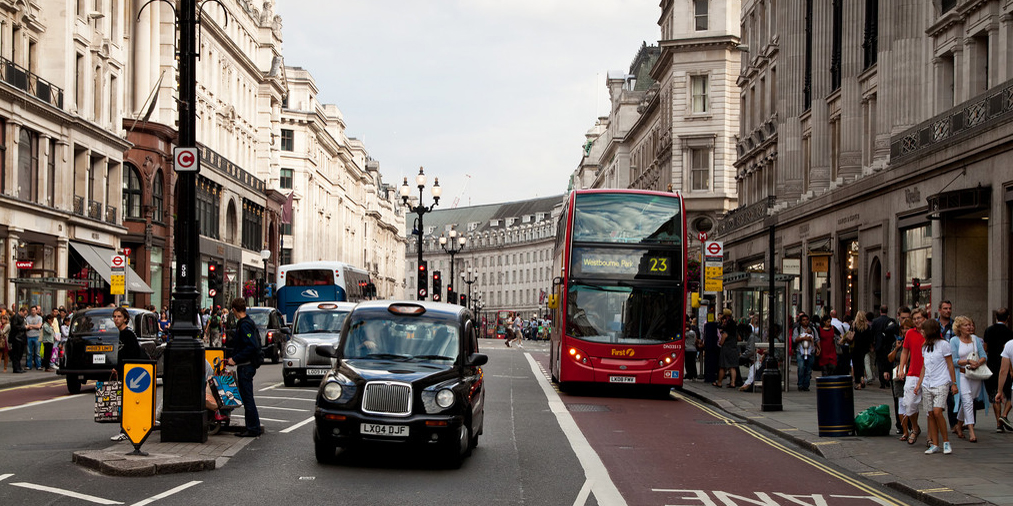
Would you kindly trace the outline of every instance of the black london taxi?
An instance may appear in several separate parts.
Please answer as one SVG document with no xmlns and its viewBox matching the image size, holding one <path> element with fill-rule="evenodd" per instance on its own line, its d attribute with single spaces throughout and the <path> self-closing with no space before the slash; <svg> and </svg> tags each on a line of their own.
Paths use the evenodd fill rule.
<svg viewBox="0 0 1013 506">
<path fill-rule="evenodd" d="M 117 364 L 117 357 L 119 350 L 119 332 L 112 320 L 114 307 L 104 307 L 75 311 L 70 325 L 69 336 L 64 345 L 64 351 L 57 373 L 66 376 L 67 390 L 72 394 L 80 393 L 82 385 L 89 380 L 108 380 Z M 165 347 L 158 335 L 158 317 L 156 313 L 138 308 L 126 308 L 130 318 L 130 325 L 136 334 L 141 348 L 151 360 L 157 360 L 156 371 L 157 376 L 162 376 L 161 352 Z"/>
<path fill-rule="evenodd" d="M 334 366 L 323 378 L 316 398 L 314 441 L 316 459 L 322 463 L 331 462 L 337 449 L 363 443 L 383 443 L 430 448 L 444 456 L 451 467 L 457 467 L 478 443 L 479 436 L 483 433 L 485 389 L 482 367 L 489 359 L 478 351 L 478 327 L 470 309 L 457 305 L 420 301 L 371 301 L 358 304 L 345 319 L 337 347 L 316 347 L 317 354 L 337 359 Z"/>
</svg>

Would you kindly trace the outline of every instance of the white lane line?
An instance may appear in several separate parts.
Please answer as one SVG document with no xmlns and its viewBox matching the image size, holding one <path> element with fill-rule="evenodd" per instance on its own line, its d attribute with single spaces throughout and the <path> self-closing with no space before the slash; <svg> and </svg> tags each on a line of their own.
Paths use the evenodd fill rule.
<svg viewBox="0 0 1013 506">
<path fill-rule="evenodd" d="M 14 486 L 52 493 L 83 500 L 98 504 L 111 505 L 124 503 L 116 501 L 79 493 L 57 488 L 23 482 L 11 483 L 11 485 Z"/>
<path fill-rule="evenodd" d="M 144 506 L 158 500 L 163 499 L 181 491 L 201 483 L 201 481 L 191 481 L 162 493 L 143 500 L 133 504 L 132 506 Z"/>
<path fill-rule="evenodd" d="M 524 354 L 537 381 L 547 399 L 550 410 L 555 414 L 558 424 L 563 431 L 582 466 L 598 504 L 605 504 L 619 506 L 623 506 L 627 504 L 610 477 L 608 471 L 577 425 L 559 396 L 540 372 L 538 364 L 530 354 L 526 352 Z"/>
<path fill-rule="evenodd" d="M 268 418 L 260 417 L 259 419 L 262 421 L 266 421 L 284 423 L 289 423 L 289 420 L 285 420 Z M 242 419 L 245 420 L 245 417 L 241 415 L 231 415 L 230 418 Z"/>
<path fill-rule="evenodd" d="M 259 405 L 257 409 L 270 409 L 288 411 L 303 412 L 307 412 L 312 411 L 308 409 L 294 408 L 281 407 L 273 406 L 269 406 Z"/>
<path fill-rule="evenodd" d="M 27 407 L 31 407 L 43 404 L 65 400 L 69 399 L 74 398 L 81 395 L 87 395 L 85 394 L 78 394 L 76 395 L 69 395 L 45 400 L 35 401 L 20 405 L 0 408 L 0 412 L 10 411 Z"/>
<path fill-rule="evenodd" d="M 591 483 L 590 479 L 586 479 L 585 482 L 573 504 L 573 506 L 584 506 L 590 493 L 591 489 Z"/>
<path fill-rule="evenodd" d="M 316 398 L 309 398 L 287 397 L 261 396 L 256 396 L 255 399 L 258 400 L 262 399 L 281 400 L 287 400 L 302 401 L 315 402 Z"/>
<path fill-rule="evenodd" d="M 263 388 L 259 390 L 261 392 L 274 389 L 285 384 L 282 382 L 274 384 L 273 384 L 267 387 Z"/>
<path fill-rule="evenodd" d="M 12 476 L 14 476 L 14 474 L 10 473 L 12 474 L 4 474 L 0 475 L 0 481 L 2 481 Z"/>
<path fill-rule="evenodd" d="M 287 428 L 280 431 L 282 433 L 288 433 L 293 431 L 313 421 L 314 421 L 314 417 L 310 417 L 292 426 Z"/>
</svg>

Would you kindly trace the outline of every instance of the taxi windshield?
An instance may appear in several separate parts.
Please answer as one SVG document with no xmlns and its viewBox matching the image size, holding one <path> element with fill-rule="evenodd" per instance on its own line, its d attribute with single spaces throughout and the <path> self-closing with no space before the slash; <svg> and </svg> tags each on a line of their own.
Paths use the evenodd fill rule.
<svg viewBox="0 0 1013 506">
<path fill-rule="evenodd" d="M 339 333 L 346 316 L 348 312 L 322 311 L 313 311 L 298 314 L 296 319 L 294 333 L 299 334 L 322 333 Z"/>
<path fill-rule="evenodd" d="M 406 317 L 387 319 L 363 319 L 352 322 L 343 345 L 343 357 L 347 359 L 368 358 L 446 363 L 455 363 L 459 355 L 459 346 L 460 338 L 457 326 L 449 322 L 427 319 Z"/>
<path fill-rule="evenodd" d="M 112 319 L 112 314 L 106 315 L 82 316 L 74 319 L 71 327 L 70 332 L 76 334 L 90 333 L 111 332 L 118 331 Z"/>
</svg>

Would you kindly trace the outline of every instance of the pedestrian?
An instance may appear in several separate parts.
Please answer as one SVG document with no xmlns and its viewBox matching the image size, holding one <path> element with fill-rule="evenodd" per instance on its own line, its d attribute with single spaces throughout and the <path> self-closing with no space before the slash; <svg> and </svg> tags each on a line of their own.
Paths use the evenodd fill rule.
<svg viewBox="0 0 1013 506">
<path fill-rule="evenodd" d="M 903 401 L 905 414 L 902 422 L 908 426 L 909 433 L 908 444 L 914 444 L 921 431 L 918 422 L 919 411 L 922 405 L 922 394 L 916 387 L 923 368 L 923 347 L 925 340 L 921 324 L 926 321 L 926 313 L 920 308 L 911 313 L 914 327 L 907 331 L 904 338 L 898 372 L 905 378 L 904 395 Z M 945 391 L 943 395 L 945 401 Z"/>
<path fill-rule="evenodd" d="M 748 367 L 745 379 L 739 391 L 752 391 L 752 387 L 756 377 L 757 368 L 759 367 L 759 363 L 756 344 L 759 339 L 758 327 L 744 322 L 738 325 L 737 330 L 741 339 L 744 335 L 744 347 L 743 351 L 740 355 L 739 365 Z"/>
<path fill-rule="evenodd" d="M 987 365 L 994 374 L 984 381 L 986 392 L 991 403 L 997 426 L 996 433 L 1004 433 L 1007 427 L 1003 424 L 1002 420 L 1007 419 L 1013 405 L 1010 400 L 1012 396 L 1008 382 L 1004 393 L 1005 401 L 1001 403 L 995 402 L 999 380 L 999 375 L 995 373 L 1000 370 L 1002 359 L 1001 352 L 1007 343 L 1013 340 L 1013 330 L 1009 326 L 1010 311 L 1005 306 L 995 311 L 996 323 L 988 327 L 984 333 L 984 349 L 988 352 L 992 352 L 988 356 Z M 1013 426 L 1009 426 L 1009 430 L 1013 430 Z"/>
<path fill-rule="evenodd" d="M 906 406 L 903 401 L 905 382 L 906 378 L 899 371 L 899 364 L 903 349 L 904 337 L 908 330 L 915 328 L 912 318 L 907 318 L 900 323 L 899 330 L 891 333 L 894 337 L 894 346 L 885 358 L 888 367 L 895 412 L 897 433 L 902 435 L 900 440 L 906 442 L 912 433 L 906 415 Z"/>
<path fill-rule="evenodd" d="M 42 358 L 42 366 L 45 372 L 53 372 L 51 365 L 52 359 L 52 354 L 56 340 L 53 324 L 54 316 L 48 313 L 41 328 L 41 342 L 43 347 Z"/>
<path fill-rule="evenodd" d="M 10 321 L 11 329 L 8 340 L 10 347 L 10 357 L 12 361 L 13 373 L 22 373 L 26 372 L 22 361 L 27 341 L 27 330 L 25 321 L 28 313 L 28 308 L 25 306 L 21 306 L 16 314 L 11 316 Z"/>
<path fill-rule="evenodd" d="M 729 317 L 724 319 L 724 323 L 720 329 L 720 335 L 719 342 L 720 352 L 718 376 L 717 380 L 712 384 L 716 387 L 722 387 L 724 378 L 727 374 L 730 380 L 728 387 L 732 389 L 736 387 L 740 353 L 738 349 L 738 337 L 737 326 L 732 318 Z"/>
<path fill-rule="evenodd" d="M 704 338 L 704 355 L 703 359 L 704 371 L 704 381 L 714 383 L 717 381 L 720 361 L 720 327 L 718 321 L 709 321 L 704 324 L 703 334 Z"/>
<path fill-rule="evenodd" d="M 5 313 L 0 314 L 0 359 L 3 363 L 3 372 L 7 372 L 9 360 L 9 337 L 11 329 L 10 320 L 9 316 Z"/>
<path fill-rule="evenodd" d="M 809 391 L 813 366 L 815 362 L 819 346 L 816 340 L 817 332 L 811 323 L 808 315 L 803 312 L 797 318 L 798 322 L 793 330 L 793 346 L 795 350 L 797 365 L 797 386 L 799 391 Z"/>
<path fill-rule="evenodd" d="M 238 297 L 231 302 L 231 311 L 237 320 L 235 337 L 233 341 L 234 353 L 227 361 L 228 365 L 237 366 L 237 385 L 245 411 L 245 431 L 235 434 L 239 437 L 259 437 L 263 432 L 254 398 L 253 382 L 257 369 L 263 362 L 263 354 L 260 344 L 259 330 L 256 325 L 246 312 L 247 308 L 245 299 Z"/>
<path fill-rule="evenodd" d="M 957 370 L 957 379 L 958 395 L 954 395 L 957 421 L 952 430 L 960 439 L 964 439 L 963 428 L 969 428 L 968 441 L 973 443 L 978 441 L 974 430 L 975 422 L 975 401 L 981 401 L 984 406 L 985 394 L 981 380 L 968 378 L 964 373 L 968 370 L 977 368 L 987 363 L 987 355 L 982 340 L 974 334 L 975 327 L 972 319 L 966 316 L 959 316 L 951 322 L 955 336 L 949 341 L 951 348 L 951 355 Z M 978 359 L 972 360 L 971 353 L 975 353 Z"/>
<path fill-rule="evenodd" d="M 816 362 L 816 366 L 821 372 L 821 376 L 830 376 L 836 374 L 837 370 L 838 357 L 837 352 L 838 332 L 832 323 L 833 317 L 829 314 L 824 314 L 820 320 L 820 325 L 817 330 L 818 346 Z"/>
<path fill-rule="evenodd" d="M 860 390 L 866 387 L 866 371 L 865 364 L 866 358 L 870 352 L 873 344 L 872 330 L 870 324 L 870 313 L 859 311 L 856 315 L 852 329 L 855 332 L 853 337 L 854 341 L 852 352 L 853 376 L 856 389 Z"/>
<path fill-rule="evenodd" d="M 943 412 L 946 407 L 947 391 L 955 394 L 958 390 L 950 345 L 942 339 L 941 328 L 938 321 L 925 318 L 920 327 L 924 340 L 922 352 L 924 362 L 915 387 L 915 394 L 921 393 L 923 398 L 922 407 L 927 411 L 928 425 L 928 437 L 931 443 L 925 454 L 939 453 L 941 441 L 942 453 L 947 454 L 953 453 L 948 439 L 947 422 Z"/>
<path fill-rule="evenodd" d="M 147 358 L 141 348 L 136 334 L 130 325 L 130 315 L 126 308 L 122 307 L 116 307 L 113 311 L 112 321 L 118 332 L 119 348 L 117 354 L 116 372 L 121 381 L 124 379 L 124 372 L 125 362 L 131 360 L 141 360 Z M 126 435 L 123 431 L 116 435 L 110 438 L 114 441 L 120 441 L 128 439 Z"/>
<path fill-rule="evenodd" d="M 891 386 L 893 364 L 886 358 L 894 349 L 898 337 L 902 338 L 904 334 L 896 335 L 899 328 L 898 322 L 888 315 L 888 307 L 884 304 L 879 307 L 880 314 L 870 324 L 876 358 L 876 364 L 881 389 Z"/>
<path fill-rule="evenodd" d="M 26 332 L 27 341 L 26 366 L 26 370 L 41 369 L 40 344 L 41 330 L 43 323 L 43 318 L 39 315 L 38 306 L 30 306 L 29 316 L 25 318 Z"/>
<path fill-rule="evenodd" d="M 505 345 L 510 348 L 510 344 L 513 339 L 514 335 L 513 329 L 514 325 L 514 320 L 513 313 L 508 313 L 505 323 Z"/>
<path fill-rule="evenodd" d="M 697 376 L 696 358 L 697 356 L 697 343 L 702 343 L 692 325 L 689 325 L 684 336 L 685 341 L 684 356 L 684 368 L 685 366 L 684 380 L 688 381 L 695 380 Z"/>
</svg>

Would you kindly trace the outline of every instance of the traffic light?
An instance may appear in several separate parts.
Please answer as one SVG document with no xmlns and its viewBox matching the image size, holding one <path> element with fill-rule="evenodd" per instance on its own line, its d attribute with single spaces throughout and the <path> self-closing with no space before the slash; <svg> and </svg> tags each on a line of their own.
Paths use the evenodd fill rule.
<svg viewBox="0 0 1013 506">
<path fill-rule="evenodd" d="M 459 299 L 460 297 L 460 305 L 463 306 L 467 306 L 467 295 L 465 294 L 460 294 Z"/>
<path fill-rule="evenodd" d="M 447 295 L 446 300 L 450 303 L 454 303 L 455 301 L 455 295 L 452 284 L 452 280 L 449 280 L 446 288 L 447 290 Z"/>
<path fill-rule="evenodd" d="M 433 271 L 432 275 L 433 279 L 432 291 L 433 293 L 433 301 L 441 301 L 442 297 L 442 292 L 441 271 Z"/>
<path fill-rule="evenodd" d="M 208 265 L 208 281 L 209 295 L 212 297 L 219 292 L 222 288 L 220 267 L 217 262 L 212 261 Z"/>
<path fill-rule="evenodd" d="M 425 300 L 428 295 L 428 274 L 427 261 L 422 261 L 418 267 L 418 300 Z"/>
</svg>

